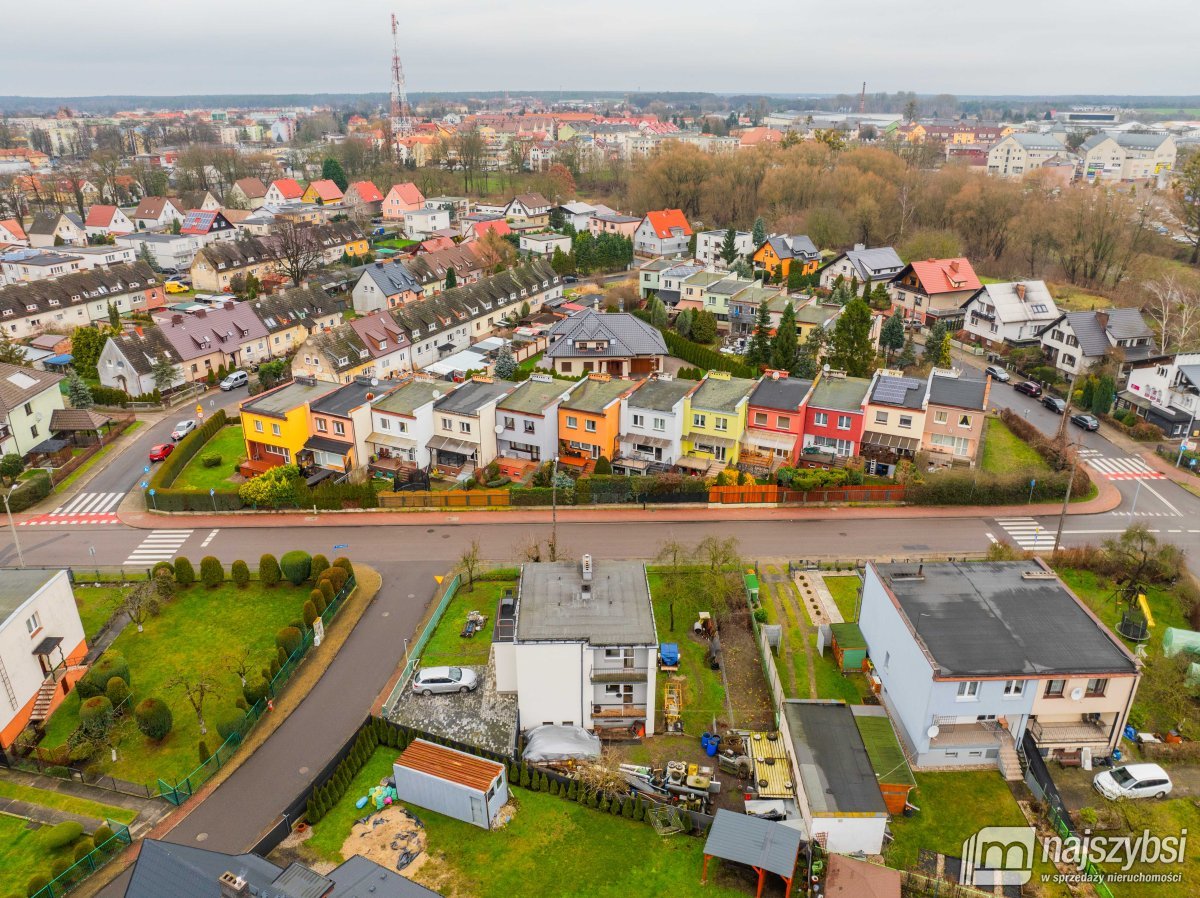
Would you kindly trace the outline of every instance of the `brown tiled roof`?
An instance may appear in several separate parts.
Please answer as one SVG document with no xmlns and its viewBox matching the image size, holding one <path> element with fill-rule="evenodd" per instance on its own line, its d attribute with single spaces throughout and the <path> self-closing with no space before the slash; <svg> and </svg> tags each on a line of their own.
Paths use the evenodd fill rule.
<svg viewBox="0 0 1200 898">
<path fill-rule="evenodd" d="M 5 413 L 24 404 L 34 397 L 48 389 L 54 387 L 64 378 L 60 375 L 0 362 L 0 412 Z"/>
<path fill-rule="evenodd" d="M 71 273 L 55 278 L 15 284 L 0 288 L 0 320 L 19 318 L 60 308 L 65 308 L 83 302 L 143 291 L 158 283 L 153 271 L 145 262 L 139 261 Z"/>
<path fill-rule="evenodd" d="M 50 432 L 61 432 L 94 431 L 101 428 L 112 419 L 108 416 L 88 409 L 64 408 L 53 410 L 50 421 Z"/>
</svg>

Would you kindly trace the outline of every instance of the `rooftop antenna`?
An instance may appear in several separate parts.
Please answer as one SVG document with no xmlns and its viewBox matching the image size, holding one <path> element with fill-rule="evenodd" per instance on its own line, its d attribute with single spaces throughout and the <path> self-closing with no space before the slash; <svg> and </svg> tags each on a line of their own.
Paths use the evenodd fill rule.
<svg viewBox="0 0 1200 898">
<path fill-rule="evenodd" d="M 394 126 L 398 133 L 410 133 L 413 129 L 410 105 L 407 97 L 405 76 L 399 52 L 398 31 L 398 21 L 396 15 L 391 13 L 391 26 L 393 42 L 392 69 L 391 116 Z"/>
</svg>

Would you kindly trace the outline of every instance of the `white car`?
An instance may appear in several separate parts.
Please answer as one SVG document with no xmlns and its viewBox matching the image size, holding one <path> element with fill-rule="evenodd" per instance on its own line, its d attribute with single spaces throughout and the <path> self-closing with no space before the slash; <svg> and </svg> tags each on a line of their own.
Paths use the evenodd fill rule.
<svg viewBox="0 0 1200 898">
<path fill-rule="evenodd" d="M 189 419 L 185 419 L 177 423 L 171 434 L 171 439 L 177 442 L 194 430 L 197 426 L 196 421 Z"/>
<path fill-rule="evenodd" d="M 420 669 L 414 676 L 412 683 L 412 692 L 427 696 L 437 693 L 466 693 L 474 690 L 478 684 L 477 676 L 471 669 L 458 667 L 441 666 Z"/>
<path fill-rule="evenodd" d="M 1137 798 L 1153 797 L 1162 798 L 1172 791 L 1173 785 L 1169 775 L 1161 766 L 1151 763 L 1139 763 L 1114 768 L 1097 774 L 1093 781 L 1094 788 L 1108 799 Z"/>
</svg>

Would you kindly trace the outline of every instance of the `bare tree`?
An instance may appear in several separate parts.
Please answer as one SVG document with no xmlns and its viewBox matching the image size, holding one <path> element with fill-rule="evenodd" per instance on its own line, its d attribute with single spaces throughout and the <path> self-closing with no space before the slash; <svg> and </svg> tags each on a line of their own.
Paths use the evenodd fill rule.
<svg viewBox="0 0 1200 898">
<path fill-rule="evenodd" d="M 1200 292 L 1173 271 L 1142 285 L 1149 297 L 1143 309 L 1158 326 L 1162 351 L 1186 350 L 1194 346 L 1200 336 Z"/>
<path fill-rule="evenodd" d="M 459 565 L 468 578 L 468 589 L 473 588 L 474 582 L 480 563 L 480 552 L 478 540 L 472 540 L 468 547 L 460 554 Z"/>
<path fill-rule="evenodd" d="M 198 672 L 190 675 L 181 675 L 169 680 L 166 684 L 167 689 L 178 689 L 182 691 L 196 714 L 201 735 L 205 735 L 208 731 L 203 714 L 204 704 L 209 697 L 219 696 L 219 692 L 215 681 L 210 675 L 203 672 Z"/>
<path fill-rule="evenodd" d="M 307 274 L 321 267 L 323 260 L 322 249 L 312 226 L 286 220 L 277 223 L 272 234 L 264 240 L 271 258 L 275 260 L 286 275 L 298 286 Z"/>
<path fill-rule="evenodd" d="M 13 175 L 0 176 L 0 211 L 7 217 L 14 218 L 23 229 L 25 225 L 25 218 L 28 207 L 25 196 L 25 192 L 18 177 Z"/>
<path fill-rule="evenodd" d="M 149 582 L 144 582 L 132 587 L 121 606 L 121 611 L 126 614 L 139 633 L 143 632 L 143 626 L 146 619 L 154 614 L 159 600 L 154 586 Z"/>
<path fill-rule="evenodd" d="M 245 646 L 237 653 L 226 656 L 226 669 L 230 672 L 238 676 L 243 687 L 246 685 L 247 680 L 251 667 L 251 651 L 249 646 Z"/>
</svg>

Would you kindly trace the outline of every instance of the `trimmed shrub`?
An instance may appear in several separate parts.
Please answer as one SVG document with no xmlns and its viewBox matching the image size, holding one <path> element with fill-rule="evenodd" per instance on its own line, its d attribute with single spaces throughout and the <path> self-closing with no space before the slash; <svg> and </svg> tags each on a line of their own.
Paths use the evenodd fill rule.
<svg viewBox="0 0 1200 898">
<path fill-rule="evenodd" d="M 38 874 L 30 879 L 26 888 L 26 896 L 33 896 L 44 889 L 49 885 L 50 880 L 46 875 Z"/>
<path fill-rule="evenodd" d="M 231 578 L 238 588 L 246 588 L 250 580 L 250 572 L 248 566 L 244 560 L 235 560 L 231 567 Z"/>
<path fill-rule="evenodd" d="M 215 588 L 224 582 L 224 570 L 220 560 L 211 555 L 203 557 L 200 564 L 200 575 L 201 581 L 207 588 Z"/>
<path fill-rule="evenodd" d="M 135 717 L 138 728 L 145 736 L 153 741 L 160 741 L 171 731 L 173 724 L 173 716 L 167 704 L 156 697 L 150 697 L 139 703 L 135 710 Z"/>
<path fill-rule="evenodd" d="M 105 824 L 101 824 L 92 834 L 92 841 L 95 848 L 101 848 L 108 840 L 112 838 L 114 834 L 111 828 Z"/>
<path fill-rule="evenodd" d="M 313 622 L 318 618 L 318 612 L 315 603 L 310 599 L 304 603 L 302 611 L 304 623 L 306 628 L 312 628 Z"/>
<path fill-rule="evenodd" d="M 57 879 L 68 870 L 71 864 L 66 858 L 56 858 L 51 865 L 51 873 L 52 879 Z"/>
<path fill-rule="evenodd" d="M 341 592 L 349 578 L 349 576 L 343 568 L 336 567 L 332 567 L 323 575 L 332 585 L 335 593 Z"/>
<path fill-rule="evenodd" d="M 299 629 L 292 627 L 286 627 L 281 629 L 277 632 L 275 640 L 277 647 L 282 648 L 289 657 L 293 654 L 300 645 L 302 641 L 302 635 Z"/>
<path fill-rule="evenodd" d="M 330 567 L 330 563 L 326 556 L 322 554 L 312 555 L 310 575 L 313 579 L 319 578 L 322 573 Z"/>
<path fill-rule="evenodd" d="M 343 556 L 340 556 L 332 562 L 332 567 L 340 568 L 345 571 L 347 578 L 353 575 L 353 568 L 349 559 Z"/>
<path fill-rule="evenodd" d="M 130 672 L 127 662 L 119 652 L 109 650 L 104 653 L 78 682 L 76 686 L 81 699 L 86 699 L 105 695 L 109 681 L 114 677 L 119 677 L 125 681 L 126 685 L 130 685 Z"/>
<path fill-rule="evenodd" d="M 309 579 L 312 559 L 308 553 L 301 550 L 295 550 L 285 553 L 280 559 L 280 568 L 283 574 L 293 585 L 298 586 Z"/>
<path fill-rule="evenodd" d="M 244 711 L 248 711 L 249 706 L 244 696 L 238 696 L 235 700 L 235 706 L 240 710 Z"/>
<path fill-rule="evenodd" d="M 92 852 L 94 846 L 85 841 L 81 841 L 76 846 L 74 852 L 74 858 L 75 862 L 79 862 Z"/>
<path fill-rule="evenodd" d="M 84 832 L 81 824 L 75 821 L 64 821 L 45 830 L 41 838 L 42 846 L 48 850 L 56 850 L 71 844 L 80 838 Z"/>
<path fill-rule="evenodd" d="M 281 571 L 278 563 L 274 555 L 270 554 L 265 554 L 260 557 L 259 572 L 260 582 L 267 587 L 273 587 L 279 584 L 281 577 Z"/>
<path fill-rule="evenodd" d="M 245 718 L 244 714 L 237 714 L 230 711 L 216 720 L 216 729 L 223 742 L 229 739 L 232 734 L 240 732 Z"/>
<path fill-rule="evenodd" d="M 255 705 L 264 699 L 269 695 L 269 689 L 268 684 L 265 679 L 260 678 L 257 683 L 250 681 L 243 688 L 243 696 L 247 704 L 251 706 Z"/>
<path fill-rule="evenodd" d="M 196 581 L 196 575 L 194 567 L 187 558 L 181 557 L 175 560 L 175 576 L 176 580 L 181 587 L 186 588 L 192 586 Z"/>
<path fill-rule="evenodd" d="M 206 468 L 215 468 L 221 465 L 223 459 L 221 455 L 217 453 L 210 453 L 202 456 L 201 461 L 202 466 Z"/>
<path fill-rule="evenodd" d="M 106 697 L 111 704 L 114 710 L 120 707 L 129 698 L 130 692 L 128 684 L 121 677 L 114 676 L 108 682 L 105 692 Z"/>
<path fill-rule="evenodd" d="M 321 594 L 325 604 L 332 602 L 336 593 L 332 580 L 328 578 L 324 578 L 317 583 L 318 590 Z"/>
<path fill-rule="evenodd" d="M 324 598 L 323 591 L 315 587 L 310 593 L 308 601 L 312 603 L 315 607 L 317 605 L 318 601 Z"/>
<path fill-rule="evenodd" d="M 174 568 L 171 562 L 167 561 L 160 561 L 154 565 L 151 571 L 151 577 L 157 577 L 160 571 L 164 570 L 170 573 L 173 578 L 174 576 Z"/>
</svg>

